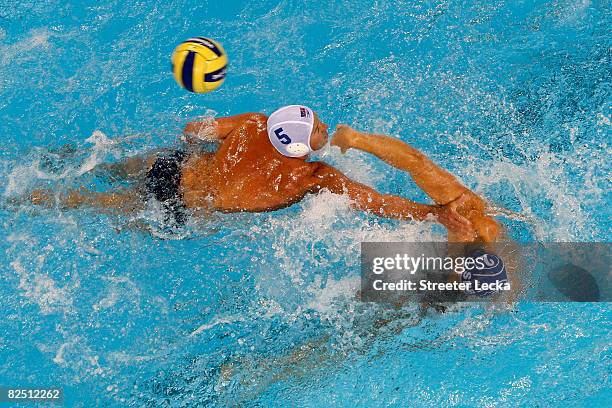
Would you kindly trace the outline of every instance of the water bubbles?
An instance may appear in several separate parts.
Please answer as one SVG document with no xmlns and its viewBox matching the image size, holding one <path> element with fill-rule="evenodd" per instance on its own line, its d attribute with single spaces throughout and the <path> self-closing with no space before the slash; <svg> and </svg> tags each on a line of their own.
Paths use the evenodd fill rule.
<svg viewBox="0 0 612 408">
<path fill-rule="evenodd" d="M 240 20 L 231 16 L 209 19 L 220 33 L 226 32 L 235 85 L 203 100 L 172 93 L 165 61 L 167 40 L 197 23 L 183 21 L 180 1 L 136 9 L 120 2 L 85 10 L 81 19 L 13 35 L 0 27 L 0 109 L 7 109 L 9 153 L 3 154 L 4 196 L 20 196 L 46 183 L 58 191 L 80 183 L 100 163 L 172 143 L 187 116 L 234 114 L 252 110 L 270 112 L 284 103 L 312 103 L 326 121 L 348 123 L 362 130 L 392 134 L 418 147 L 493 202 L 501 220 L 526 240 L 606 240 L 610 228 L 601 209 L 606 197 L 607 139 L 611 118 L 606 106 L 607 50 L 595 27 L 580 31 L 591 23 L 598 6 L 584 2 L 563 1 L 532 9 L 529 16 L 507 4 L 461 8 L 453 4 L 340 2 L 334 7 L 303 8 L 296 2 L 279 3 L 272 10 L 264 3 L 243 9 Z M 5 217 L 8 296 L 3 305 L 25 327 L 19 347 L 39 347 L 42 371 L 60 367 L 59 375 L 111 396 L 109 403 L 136 406 L 206 400 L 204 404 L 222 406 L 219 398 L 241 396 L 247 405 L 254 401 L 286 403 L 283 392 L 313 393 L 303 405 L 325 405 L 317 397 L 345 398 L 355 389 L 397 390 L 396 396 L 421 395 L 434 405 L 497 405 L 547 380 L 552 394 L 568 385 L 561 357 L 582 349 L 561 344 L 582 336 L 598 336 L 597 326 L 583 328 L 604 310 L 519 306 L 515 312 L 529 323 L 526 330 L 504 320 L 504 314 L 480 316 L 477 307 L 449 308 L 446 313 L 422 317 L 414 307 L 395 313 L 354 299 L 359 287 L 359 242 L 445 240 L 444 232 L 430 224 L 382 220 L 352 211 L 348 198 L 323 192 L 287 209 L 265 214 L 218 214 L 191 224 L 178 234 L 164 230 L 161 208 L 147 208 L 128 220 L 79 211 L 24 207 Z M 355 150 L 343 155 L 327 146 L 315 158 L 333 164 L 351 178 L 384 191 L 425 201 L 407 175 Z M 433 387 L 449 359 L 462 362 L 460 371 L 499 394 L 478 398 L 480 390 L 460 383 L 461 391 Z M 552 363 L 519 374 L 495 372 L 507 368 L 486 358 L 505 352 L 509 362 L 521 355 L 517 343 L 529 354 Z M 597 363 L 586 352 L 575 361 L 583 361 L 580 383 L 597 391 Z M 278 388 L 264 372 L 271 368 L 283 372 L 302 370 L 299 378 L 288 376 Z M 405 395 L 394 376 L 399 372 L 410 372 L 412 394 Z M 135 130 L 148 133 L 129 141 L 114 136 Z M 513 378 L 499 385 L 489 381 L 492 372 Z M 330 372 L 335 387 L 316 382 Z M 199 13 L 211 13 L 207 5 L 188 4 Z M 286 63 L 272 63 L 270 52 L 288 59 Z M 231 373 L 227 359 L 244 368 Z M 390 366 L 394 372 L 387 377 L 380 373 Z M 605 349 L 607 337 L 593 348 Z M 566 328 L 570 335 L 556 343 Z M 133 19 L 112 19 L 129 13 Z M 371 322 L 392 322 L 377 328 Z M 31 75 L 20 77 L 26 65 Z M 32 144 L 40 149 L 23 153 Z M 449 368 L 447 378 L 459 373 Z"/>
</svg>

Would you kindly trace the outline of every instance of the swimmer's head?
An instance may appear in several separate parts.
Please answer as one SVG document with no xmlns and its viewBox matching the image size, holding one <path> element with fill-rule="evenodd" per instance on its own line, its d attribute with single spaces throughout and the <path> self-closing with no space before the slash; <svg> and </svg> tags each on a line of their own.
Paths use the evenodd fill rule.
<svg viewBox="0 0 612 408">
<path fill-rule="evenodd" d="M 468 294 L 480 297 L 485 297 L 493 295 L 497 293 L 496 284 L 502 285 L 508 283 L 508 278 L 506 269 L 503 260 L 495 254 L 486 251 L 482 249 L 476 249 L 467 256 L 473 259 L 473 263 L 463 271 L 460 277 L 460 282 L 470 282 L 470 288 L 464 292 Z"/>
<path fill-rule="evenodd" d="M 275 148 L 283 155 L 289 157 L 303 157 L 323 147 L 327 142 L 328 137 L 327 130 L 328 126 L 322 123 L 317 116 L 310 108 L 300 105 L 290 105 L 279 109 L 270 115 L 267 122 L 267 130 L 270 141 Z"/>
</svg>

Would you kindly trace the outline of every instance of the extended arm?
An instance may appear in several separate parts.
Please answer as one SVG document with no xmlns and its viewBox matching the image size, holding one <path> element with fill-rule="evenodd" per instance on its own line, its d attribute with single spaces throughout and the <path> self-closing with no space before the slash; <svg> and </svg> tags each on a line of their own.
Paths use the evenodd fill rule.
<svg viewBox="0 0 612 408">
<path fill-rule="evenodd" d="M 470 221 L 475 231 L 465 233 L 461 230 L 454 230 L 449 227 L 449 240 L 455 242 L 471 241 L 478 238 L 488 242 L 494 241 L 499 236 L 499 227 L 495 220 L 485 215 L 485 203 L 483 199 L 460 183 L 452 174 L 436 164 L 421 152 L 399 139 L 383 135 L 370 134 L 357 131 L 345 125 L 339 125 L 335 133 L 331 144 L 340 147 L 343 153 L 352 147 L 372 154 L 398 169 L 408 172 L 419 187 L 438 204 L 443 206 L 452 203 L 457 203 L 457 209 L 459 213 Z"/>
<path fill-rule="evenodd" d="M 402 197 L 388 194 L 382 194 L 363 184 L 353 181 L 333 167 L 321 163 L 320 167 L 314 175 L 315 180 L 315 191 L 325 188 L 336 194 L 347 194 L 351 201 L 354 208 L 364 211 L 370 212 L 383 217 L 405 220 L 425 220 L 430 214 L 448 228 L 465 231 L 471 229 L 469 221 L 458 214 L 453 205 L 443 206 L 433 206 L 417 203 Z"/>
<path fill-rule="evenodd" d="M 425 192 L 438 204 L 443 205 L 456 199 L 463 193 L 472 194 L 476 200 L 482 200 L 459 182 L 453 175 L 430 160 L 426 155 L 404 142 L 396 138 L 384 135 L 372 134 L 357 131 L 345 125 L 339 125 L 331 144 L 339 146 L 343 152 L 351 148 L 361 150 L 374 155 L 392 166 L 409 173 L 417 185 Z"/>
<path fill-rule="evenodd" d="M 132 190 L 123 190 L 112 192 L 98 192 L 90 191 L 82 187 L 77 190 L 71 190 L 66 193 L 58 193 L 52 190 L 37 189 L 31 192 L 28 198 L 33 204 L 51 207 L 57 204 L 62 208 L 69 209 L 84 207 L 94 208 L 103 211 L 114 213 L 128 213 L 143 207 L 143 201 L 136 191 Z"/>
<path fill-rule="evenodd" d="M 200 121 L 189 122 L 185 127 L 183 132 L 188 143 L 196 143 L 200 141 L 219 141 L 224 139 L 230 135 L 233 131 L 249 120 L 255 120 L 260 119 L 264 115 L 257 113 L 246 113 L 227 117 L 215 118 L 206 118 Z"/>
</svg>

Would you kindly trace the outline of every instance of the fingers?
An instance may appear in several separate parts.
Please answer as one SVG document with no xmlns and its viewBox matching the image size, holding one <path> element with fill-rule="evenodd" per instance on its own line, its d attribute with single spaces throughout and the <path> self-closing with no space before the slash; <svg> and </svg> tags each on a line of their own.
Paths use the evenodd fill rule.
<svg viewBox="0 0 612 408">
<path fill-rule="evenodd" d="M 445 210 L 441 211 L 438 217 L 439 222 L 443 224 L 448 230 L 458 234 L 465 235 L 474 236 L 474 230 L 470 221 L 458 213 L 455 207 L 459 206 L 462 203 L 458 202 L 454 202 L 456 203 L 449 204 Z"/>
<path fill-rule="evenodd" d="M 330 141 L 331 146 L 338 146 L 339 144 L 338 137 L 334 134 L 332 137 L 331 143 Z"/>
<path fill-rule="evenodd" d="M 349 125 L 343 124 L 338 124 L 335 129 L 334 134 L 334 136 L 342 136 L 350 134 L 350 133 L 352 130 L 352 129 Z"/>
<path fill-rule="evenodd" d="M 455 229 L 464 233 L 466 233 L 472 230 L 473 230 L 471 223 L 469 220 L 455 212 L 453 212 L 451 216 L 453 224 Z"/>
<path fill-rule="evenodd" d="M 445 225 L 448 229 L 453 231 L 465 233 L 471 230 L 471 225 L 468 220 L 467 224 L 457 217 L 450 216 L 444 220 L 446 221 Z"/>
<path fill-rule="evenodd" d="M 457 212 L 456 209 L 451 209 L 450 214 L 452 219 L 459 225 L 465 226 L 466 227 L 471 228 L 471 223 L 468 219 Z"/>
<path fill-rule="evenodd" d="M 336 146 L 340 148 L 342 153 L 344 153 L 348 150 L 349 146 L 348 147 L 349 140 L 348 142 L 349 133 L 351 129 L 348 125 L 340 124 L 337 125 L 330 144 L 333 146 Z"/>
<path fill-rule="evenodd" d="M 336 126 L 332 139 L 332 144 L 333 142 L 333 141 L 338 139 L 346 130 L 347 126 L 342 124 L 340 124 Z"/>
<path fill-rule="evenodd" d="M 469 197 L 466 193 L 462 193 L 460 196 L 450 203 L 448 204 L 449 208 L 453 209 L 454 210 L 461 207 L 462 206 L 466 203 L 469 198 Z"/>
</svg>

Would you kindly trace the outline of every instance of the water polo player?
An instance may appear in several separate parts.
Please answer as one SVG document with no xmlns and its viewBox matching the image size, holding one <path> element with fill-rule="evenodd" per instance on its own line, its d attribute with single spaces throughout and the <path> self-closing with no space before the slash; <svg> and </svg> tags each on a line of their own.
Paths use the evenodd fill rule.
<svg viewBox="0 0 612 408">
<path fill-rule="evenodd" d="M 511 280 L 511 301 L 519 289 L 519 284 L 515 274 L 507 275 L 508 266 L 516 270 L 517 257 L 513 241 L 508 238 L 501 227 L 486 211 L 486 203 L 481 197 L 461 184 L 454 176 L 430 160 L 421 152 L 400 140 L 389 136 L 370 134 L 357 131 L 346 125 L 339 125 L 330 144 L 339 147 L 343 153 L 352 148 L 372 154 L 394 167 L 409 173 L 417 185 L 439 206 L 443 207 L 451 203 L 460 203 L 455 210 L 470 222 L 472 229 L 449 229 L 448 242 L 471 243 L 477 245 L 467 245 L 468 253 L 460 254 L 474 259 L 479 258 L 484 259 L 484 267 L 467 269 L 461 276 L 453 274 L 450 278 L 462 282 L 470 282 L 472 288 L 476 288 L 475 282 L 486 283 L 491 286 L 496 283 L 504 284 Z M 469 294 L 480 296 L 491 296 L 495 291 L 485 289 L 481 290 L 472 290 Z M 503 240 L 504 245 L 495 245 L 495 250 L 505 252 L 499 256 L 487 249 L 491 244 Z"/>
<path fill-rule="evenodd" d="M 334 193 L 348 195 L 354 208 L 384 217 L 408 220 L 424 220 L 430 217 L 445 225 L 454 234 L 469 234 L 471 230 L 470 222 L 455 210 L 463 205 L 464 196 L 440 205 L 423 205 L 398 196 L 379 193 L 373 189 L 350 179 L 336 169 L 324 163 L 306 161 L 310 153 L 322 148 L 328 141 L 327 127 L 310 108 L 298 105 L 284 106 L 267 117 L 263 114 L 251 113 L 186 124 L 185 133 L 188 144 L 192 146 L 202 140 L 220 142 L 215 153 L 201 152 L 194 148 L 172 151 L 165 150 L 146 156 L 133 157 L 121 163 L 101 166 L 127 178 L 141 179 L 140 188 L 100 193 L 82 189 L 55 196 L 49 192 L 35 191 L 31 198 L 34 203 L 53 203 L 56 199 L 65 208 L 87 206 L 109 210 L 129 211 L 142 209 L 147 201 L 160 202 L 168 220 L 177 225 L 183 224 L 188 216 L 215 210 L 225 212 L 252 212 L 271 211 L 285 207 L 299 201 L 307 194 L 326 189 Z"/>
</svg>

